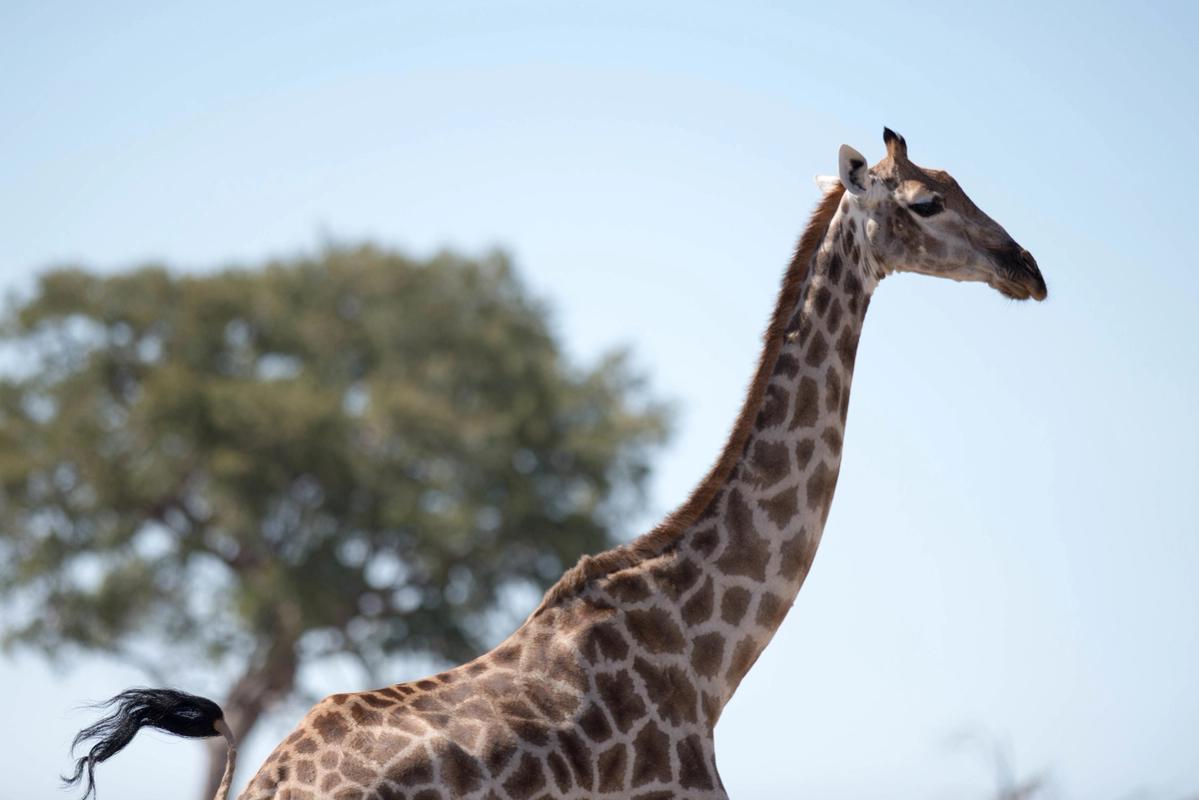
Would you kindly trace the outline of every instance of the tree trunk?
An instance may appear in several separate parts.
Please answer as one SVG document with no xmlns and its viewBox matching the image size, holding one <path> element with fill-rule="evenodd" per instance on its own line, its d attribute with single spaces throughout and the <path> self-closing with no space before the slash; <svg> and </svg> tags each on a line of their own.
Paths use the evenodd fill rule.
<svg viewBox="0 0 1199 800">
<path fill-rule="evenodd" d="M 250 733 L 265 711 L 288 695 L 294 686 L 298 663 L 295 648 L 296 636 L 279 635 L 264 643 L 258 654 L 250 662 L 242 676 L 235 682 L 222 706 L 226 722 L 236 737 L 239 745 L 247 741 Z M 208 767 L 200 800 L 212 800 L 221 782 L 226 762 L 226 747 L 223 739 L 208 739 Z"/>
</svg>

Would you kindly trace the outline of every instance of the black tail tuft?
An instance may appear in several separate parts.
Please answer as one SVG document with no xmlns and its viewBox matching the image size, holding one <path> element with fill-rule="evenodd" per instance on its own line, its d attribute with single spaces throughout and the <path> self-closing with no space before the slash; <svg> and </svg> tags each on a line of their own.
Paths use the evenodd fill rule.
<svg viewBox="0 0 1199 800">
<path fill-rule="evenodd" d="M 97 706 L 101 708 L 116 706 L 113 712 L 80 732 L 72 743 L 72 753 L 82 743 L 91 739 L 98 739 L 85 757 L 77 759 L 73 776 L 61 776 L 65 786 L 78 784 L 86 775 L 84 800 L 95 793 L 94 772 L 95 766 L 122 750 L 142 727 L 148 726 L 176 735 L 193 738 L 205 738 L 221 735 L 214 725 L 223 718 L 223 712 L 217 704 L 205 698 L 170 689 L 130 689 Z"/>
</svg>

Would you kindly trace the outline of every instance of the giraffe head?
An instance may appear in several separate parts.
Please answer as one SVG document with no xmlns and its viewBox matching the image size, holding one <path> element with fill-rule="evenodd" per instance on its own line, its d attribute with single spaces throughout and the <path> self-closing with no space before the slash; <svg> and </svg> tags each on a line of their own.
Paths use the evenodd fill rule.
<svg viewBox="0 0 1199 800">
<path fill-rule="evenodd" d="M 848 144 L 841 147 L 839 157 L 840 181 L 846 188 L 848 209 L 862 220 L 868 250 L 878 277 L 895 271 L 913 272 L 959 280 L 984 282 L 1011 298 L 1043 300 L 1047 294 L 1046 285 L 1034 258 L 999 225 L 975 205 L 947 172 L 920 167 L 908 159 L 905 139 L 889 129 L 883 129 L 887 155 L 876 165 L 868 168 L 866 158 Z"/>
</svg>

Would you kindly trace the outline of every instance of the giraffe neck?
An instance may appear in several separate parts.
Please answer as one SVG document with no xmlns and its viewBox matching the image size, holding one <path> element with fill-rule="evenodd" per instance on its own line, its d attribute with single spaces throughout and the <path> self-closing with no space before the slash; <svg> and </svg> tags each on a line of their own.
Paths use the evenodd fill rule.
<svg viewBox="0 0 1199 800">
<path fill-rule="evenodd" d="M 737 461 L 703 513 L 680 537 L 681 548 L 693 554 L 713 581 L 712 634 L 722 636 L 720 665 L 709 664 L 711 693 L 724 704 L 771 639 L 795 599 L 809 571 L 827 519 L 840 468 L 851 382 L 860 333 L 872 293 L 881 272 L 865 248 L 863 220 L 849 195 L 845 195 L 807 269 L 764 394 L 754 412 L 754 424 Z M 689 616 L 686 599 L 681 610 L 684 620 Z"/>
<path fill-rule="evenodd" d="M 740 416 L 720 459 L 688 501 L 654 530 L 630 544 L 583 560 L 552 588 L 522 629 L 492 654 L 541 647 L 540 641 L 571 642 L 596 692 L 623 717 L 615 723 L 622 732 L 632 725 L 638 709 L 655 709 L 660 719 L 710 732 L 725 705 L 782 622 L 809 571 L 827 517 L 839 470 L 850 385 L 860 332 L 873 289 L 882 272 L 867 251 L 864 219 L 852 198 L 836 192 L 825 197 L 803 237 L 786 276 L 757 373 Z"/>
</svg>

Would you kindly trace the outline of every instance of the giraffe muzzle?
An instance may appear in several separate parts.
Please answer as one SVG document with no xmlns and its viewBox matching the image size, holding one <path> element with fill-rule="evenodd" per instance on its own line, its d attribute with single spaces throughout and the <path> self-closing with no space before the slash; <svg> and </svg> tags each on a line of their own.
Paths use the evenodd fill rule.
<svg viewBox="0 0 1199 800">
<path fill-rule="evenodd" d="M 1019 259 L 1029 283 L 1029 291 L 1032 299 L 1039 301 L 1046 299 L 1048 293 L 1047 286 L 1035 259 L 1029 251 L 1021 249 Z"/>
<path fill-rule="evenodd" d="M 1047 297 L 1048 292 L 1046 284 L 1035 259 L 1030 252 L 1014 244 L 1010 247 L 996 252 L 994 257 L 998 267 L 991 285 L 1005 295 L 1013 299 L 1023 300 L 1030 299 L 1041 301 Z"/>
</svg>

